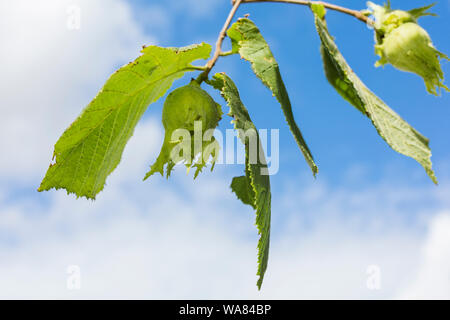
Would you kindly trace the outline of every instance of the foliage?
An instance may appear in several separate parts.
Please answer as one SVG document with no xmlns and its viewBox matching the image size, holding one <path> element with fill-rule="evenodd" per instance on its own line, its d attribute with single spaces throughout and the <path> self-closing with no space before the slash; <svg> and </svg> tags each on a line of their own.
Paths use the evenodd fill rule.
<svg viewBox="0 0 450 320">
<path fill-rule="evenodd" d="M 317 29 L 322 43 L 321 50 L 324 62 L 325 72 L 329 81 L 344 98 L 371 119 L 380 136 L 396 151 L 400 153 L 413 158 L 423 166 L 433 182 L 437 183 L 437 180 L 432 169 L 431 156 L 431 151 L 428 145 L 428 139 L 423 136 L 406 122 L 363 84 L 347 63 L 329 34 L 324 20 L 314 10 Z"/>
<path fill-rule="evenodd" d="M 447 56 L 435 48 L 429 35 L 417 22 L 420 17 L 433 15 L 435 14 L 427 12 L 434 4 L 427 6 L 406 11 L 398 10 L 391 10 L 390 5 L 380 6 L 371 2 L 367 3 L 373 12 L 375 19 L 376 52 L 381 58 L 376 64 L 376 66 L 381 66 L 389 63 L 400 70 L 417 74 L 423 78 L 428 92 L 437 96 L 441 88 L 449 92 L 448 87 L 443 84 L 444 76 L 440 63 L 439 58 L 450 60 Z"/>
</svg>

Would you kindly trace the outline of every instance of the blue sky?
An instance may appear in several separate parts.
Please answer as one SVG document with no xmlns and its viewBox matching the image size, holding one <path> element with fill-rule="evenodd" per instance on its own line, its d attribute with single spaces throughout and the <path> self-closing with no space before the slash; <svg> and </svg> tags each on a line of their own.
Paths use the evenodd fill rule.
<svg viewBox="0 0 450 320">
<path fill-rule="evenodd" d="M 282 4 L 246 4 L 239 9 L 237 17 L 248 13 L 269 43 L 278 62 L 299 124 L 319 167 L 319 176 L 314 180 L 286 125 L 279 104 L 253 74 L 248 63 L 236 56 L 222 58 L 212 72 L 226 71 L 239 87 L 242 98 L 258 128 L 280 129 L 280 172 L 272 177 L 273 213 L 272 249 L 266 281 L 261 293 L 256 292 L 256 235 L 253 212 L 237 201 L 228 188 L 232 177 L 242 172 L 242 166 L 218 166 L 213 174 L 207 173 L 194 182 L 180 169 L 169 182 L 156 176 L 143 183 L 142 177 L 158 155 L 163 133 L 160 118 L 163 100 L 151 105 L 125 152 L 122 163 L 107 181 L 107 187 L 96 202 L 77 200 L 61 191 L 38 194 L 36 189 L 51 159 L 53 145 L 62 132 L 94 96 L 112 71 L 138 56 L 141 45 L 183 46 L 204 41 L 213 44 L 230 8 L 229 0 L 150 1 L 100 0 L 41 0 L 32 4 L 22 0 L 2 2 L 0 16 L 9 30 L 0 34 L 6 49 L 0 53 L 5 75 L 0 84 L 1 111 L 0 204 L 0 297 L 59 298 L 392 298 L 430 297 L 450 298 L 450 239 L 447 232 L 450 227 L 450 146 L 448 130 L 450 115 L 448 94 L 436 97 L 427 94 L 422 80 L 418 76 L 397 71 L 390 66 L 374 68 L 373 32 L 357 20 L 339 13 L 328 12 L 329 29 L 350 65 L 367 86 L 431 141 L 434 167 L 441 185 L 435 187 L 417 162 L 393 152 L 377 134 L 371 123 L 339 96 L 326 81 L 319 52 L 319 40 L 314 28 L 312 15 L 306 7 Z M 450 53 L 448 37 L 450 5 L 449 1 L 439 1 L 433 10 L 439 18 L 425 17 L 420 22 L 441 52 Z M 80 266 L 82 283 L 81 290 L 67 290 L 67 267 L 71 265 Z M 81 29 L 67 30 L 67 8 L 74 5 L 81 9 Z M 382 284 L 380 290 L 369 290 L 367 284 L 369 266 L 379 267 Z M 428 4 L 424 1 L 398 1 L 392 1 L 392 6 L 408 9 Z M 336 1 L 331 2 L 357 9 L 365 8 L 364 1 Z M 224 102 L 216 92 L 210 91 L 214 98 L 226 108 Z M 449 62 L 442 62 L 444 73 L 449 74 Z M 221 129 L 232 128 L 227 119 L 221 125 Z M 182 85 L 190 81 L 187 76 L 175 84 Z"/>
</svg>

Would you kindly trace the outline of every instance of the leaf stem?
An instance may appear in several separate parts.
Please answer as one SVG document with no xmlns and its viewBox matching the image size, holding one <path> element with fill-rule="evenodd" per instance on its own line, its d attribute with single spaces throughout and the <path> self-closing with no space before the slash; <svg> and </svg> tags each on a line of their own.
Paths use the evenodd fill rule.
<svg viewBox="0 0 450 320">
<path fill-rule="evenodd" d="M 206 80 L 211 70 L 214 66 L 222 53 L 222 43 L 226 36 L 227 29 L 228 29 L 239 7 L 243 0 L 232 0 L 233 6 L 223 27 L 221 31 L 217 40 L 216 45 L 214 56 L 206 63 L 205 70 L 197 77 L 196 81 L 200 83 Z"/>
<path fill-rule="evenodd" d="M 325 8 L 343 13 L 350 15 L 367 24 L 373 25 L 373 20 L 368 17 L 359 11 L 350 9 L 329 3 L 322 1 L 314 1 L 292 0 L 241 0 L 240 3 L 247 3 L 270 2 L 274 2 L 294 4 L 310 6 L 313 4 L 322 4 Z M 232 0 L 233 5 L 238 0 Z"/>
</svg>

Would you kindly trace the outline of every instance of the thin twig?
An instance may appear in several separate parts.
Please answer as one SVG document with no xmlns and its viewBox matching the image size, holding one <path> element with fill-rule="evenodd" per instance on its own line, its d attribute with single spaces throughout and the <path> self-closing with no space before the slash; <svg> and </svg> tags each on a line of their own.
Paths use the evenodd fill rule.
<svg viewBox="0 0 450 320">
<path fill-rule="evenodd" d="M 209 74 L 211 70 L 214 66 L 222 53 L 222 43 L 226 36 L 226 33 L 240 5 L 244 1 L 240 0 L 232 0 L 233 6 L 230 12 L 226 21 L 220 33 L 216 43 L 215 51 L 214 55 L 207 63 L 204 71 L 197 77 L 196 81 L 200 83 L 207 79 Z"/>
<path fill-rule="evenodd" d="M 322 4 L 326 8 L 336 11 L 344 13 L 350 15 L 367 24 L 373 25 L 373 21 L 365 15 L 359 11 L 350 9 L 336 5 L 321 1 L 314 1 L 292 0 L 241 0 L 240 3 L 246 3 L 269 2 L 273 2 L 286 3 L 302 5 L 311 6 L 311 4 Z M 233 5 L 238 0 L 232 0 Z"/>
</svg>

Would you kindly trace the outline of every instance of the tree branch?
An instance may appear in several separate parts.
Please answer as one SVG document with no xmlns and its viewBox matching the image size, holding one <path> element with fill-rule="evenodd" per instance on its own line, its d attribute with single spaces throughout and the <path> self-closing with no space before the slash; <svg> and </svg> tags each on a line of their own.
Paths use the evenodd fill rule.
<svg viewBox="0 0 450 320">
<path fill-rule="evenodd" d="M 207 63 L 204 71 L 197 77 L 196 81 L 200 83 L 207 79 L 209 74 L 211 70 L 214 66 L 219 58 L 222 54 L 222 43 L 226 36 L 226 33 L 239 7 L 243 0 L 232 0 L 233 7 L 230 12 L 226 21 L 220 33 L 216 43 L 215 51 L 214 55 Z"/>
<path fill-rule="evenodd" d="M 336 5 L 321 1 L 314 1 L 292 0 L 241 0 L 240 3 L 246 3 L 269 2 L 273 2 L 286 3 L 302 5 L 311 6 L 311 4 L 322 4 L 325 8 L 336 11 L 344 13 L 350 15 L 367 24 L 373 25 L 373 21 L 365 15 L 359 11 L 350 9 Z M 232 3 L 235 4 L 238 0 L 232 0 Z"/>
</svg>

